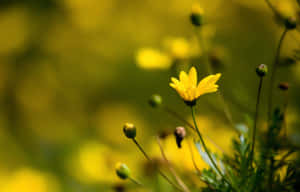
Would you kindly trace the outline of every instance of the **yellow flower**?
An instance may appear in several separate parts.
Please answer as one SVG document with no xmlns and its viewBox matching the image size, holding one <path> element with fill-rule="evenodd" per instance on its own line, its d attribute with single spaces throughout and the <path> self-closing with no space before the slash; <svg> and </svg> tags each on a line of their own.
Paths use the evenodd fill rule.
<svg viewBox="0 0 300 192">
<path fill-rule="evenodd" d="M 195 68 L 196 67 L 192 67 L 187 75 L 187 72 L 181 71 L 179 76 L 179 80 L 173 77 L 172 76 L 170 86 L 175 89 L 183 100 L 187 102 L 195 102 L 197 98 L 198 98 L 202 95 L 215 92 L 218 90 L 218 86 L 216 83 L 222 75 L 219 73 L 214 75 L 210 75 L 201 80 L 197 86 L 197 72 Z"/>
</svg>

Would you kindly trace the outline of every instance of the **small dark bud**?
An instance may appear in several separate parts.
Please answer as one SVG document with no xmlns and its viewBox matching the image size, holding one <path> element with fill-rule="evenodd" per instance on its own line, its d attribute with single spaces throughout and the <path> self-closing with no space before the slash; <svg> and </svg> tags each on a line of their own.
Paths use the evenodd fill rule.
<svg viewBox="0 0 300 192">
<path fill-rule="evenodd" d="M 181 143 L 186 135 L 186 132 L 184 127 L 176 127 L 175 131 L 174 132 L 175 137 L 178 148 L 181 148 Z"/>
<path fill-rule="evenodd" d="M 127 166 L 126 164 L 121 163 L 117 163 L 116 168 L 116 173 L 118 177 L 125 180 L 126 179 L 130 176 L 130 170 Z"/>
<path fill-rule="evenodd" d="M 173 133 L 167 130 L 164 130 L 160 132 L 158 136 L 160 137 L 158 138 L 165 139 L 171 134 Z"/>
<path fill-rule="evenodd" d="M 224 49 L 221 47 L 216 47 L 212 49 L 209 53 L 209 59 L 211 64 L 215 69 L 219 69 L 225 65 L 223 65 L 224 63 L 225 52 Z"/>
<path fill-rule="evenodd" d="M 129 123 L 126 123 L 123 128 L 123 131 L 126 137 L 132 139 L 134 139 L 136 136 L 136 128 L 133 124 Z"/>
<path fill-rule="evenodd" d="M 159 107 L 162 103 L 162 97 L 160 95 L 156 94 L 154 94 L 154 96 L 153 94 L 149 100 L 149 102 L 150 106 L 155 107 Z"/>
<path fill-rule="evenodd" d="M 281 82 L 280 84 L 279 82 L 278 88 L 284 91 L 288 90 L 289 88 L 289 84 L 286 82 Z"/>
<path fill-rule="evenodd" d="M 126 189 L 124 185 L 120 184 L 117 184 L 113 186 L 113 190 L 116 192 L 125 192 Z"/>
<path fill-rule="evenodd" d="M 198 26 L 196 27 L 203 25 L 203 10 L 200 6 L 199 4 L 194 4 L 192 7 L 191 16 L 190 14 L 190 19 L 193 25 Z"/>
<path fill-rule="evenodd" d="M 256 68 L 256 72 L 258 76 L 262 77 L 266 75 L 268 71 L 268 69 L 266 65 L 265 64 L 261 64 Z"/>
<path fill-rule="evenodd" d="M 290 30 L 292 30 L 296 28 L 297 24 L 297 22 L 295 17 L 287 17 L 289 18 L 285 19 L 284 23 L 286 28 Z"/>
</svg>

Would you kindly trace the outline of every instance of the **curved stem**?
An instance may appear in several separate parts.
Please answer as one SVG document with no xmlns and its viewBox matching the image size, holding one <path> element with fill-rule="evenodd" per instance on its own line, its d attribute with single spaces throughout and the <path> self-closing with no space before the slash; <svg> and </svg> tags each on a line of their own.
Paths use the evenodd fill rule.
<svg viewBox="0 0 300 192">
<path fill-rule="evenodd" d="M 182 188 L 184 192 L 190 192 L 190 191 L 183 181 L 182 180 L 178 175 L 177 173 L 170 162 L 167 158 L 167 157 L 164 151 L 159 137 L 157 137 L 157 142 L 159 146 L 161 153 L 162 156 L 166 163 L 167 163 L 169 170 L 173 175 L 178 184 Z"/>
<path fill-rule="evenodd" d="M 276 14 L 276 10 L 274 6 L 273 6 L 269 0 L 265 0 L 269 8 Z"/>
<path fill-rule="evenodd" d="M 232 127 L 234 127 L 234 124 L 231 113 L 226 102 L 225 101 L 223 94 L 220 92 L 218 92 L 219 99 L 223 106 L 223 111 L 225 115 L 226 118 Z M 199 42 L 201 49 L 202 47 L 202 52 L 205 53 L 206 51 L 206 49 L 204 41 L 201 32 L 203 31 L 199 31 L 200 35 L 196 36 Z M 207 54 L 205 58 L 205 63 L 207 63 L 207 70 L 209 74 L 211 74 L 213 73 L 213 69 L 211 65 L 207 56 Z M 197 31 L 196 32 L 197 34 Z"/>
<path fill-rule="evenodd" d="M 252 167 L 252 163 L 254 154 L 255 143 L 256 139 L 256 133 L 257 125 L 258 115 L 260 100 L 261 92 L 263 81 L 263 77 L 260 77 L 260 79 L 259 84 L 257 97 L 256 102 L 256 110 L 255 114 L 254 125 L 252 133 L 252 142 L 250 156 L 250 164 Z"/>
<path fill-rule="evenodd" d="M 203 147 L 211 162 L 217 171 L 218 173 L 229 186 L 233 189 L 233 188 L 230 182 L 226 179 L 224 175 L 220 170 L 216 164 L 209 151 L 204 141 L 197 125 L 196 119 L 195 116 L 195 107 L 191 107 L 193 122 L 194 120 L 195 127 L 201 143 Z"/>
<path fill-rule="evenodd" d="M 278 47 L 277 47 L 275 59 L 271 74 L 271 78 L 269 88 L 268 106 L 268 119 L 270 122 L 272 114 L 273 96 L 273 89 L 275 81 L 275 77 L 279 63 L 280 53 L 283 42 L 284 39 L 288 31 L 289 30 L 285 28 L 285 29 L 282 34 L 279 41 Z"/>
<path fill-rule="evenodd" d="M 175 118 L 176 118 L 180 121 L 185 124 L 195 132 L 196 132 L 196 130 L 194 126 L 192 124 L 179 114 L 178 113 L 167 106 L 164 106 L 163 109 L 165 111 Z M 224 149 L 223 149 L 218 145 L 209 137 L 207 135 L 203 135 L 203 137 L 210 141 L 218 150 L 219 150 L 224 153 L 225 153 Z"/>
<path fill-rule="evenodd" d="M 172 180 L 171 182 L 171 178 L 170 180 L 167 175 L 166 175 L 159 169 L 158 168 L 158 173 L 171 185 L 179 191 L 184 191 L 176 185 Z M 142 152 L 145 158 L 151 162 L 152 161 L 150 157 L 147 154 L 140 144 L 139 144 L 135 138 L 132 139 L 133 141 L 141 152 Z"/>
</svg>

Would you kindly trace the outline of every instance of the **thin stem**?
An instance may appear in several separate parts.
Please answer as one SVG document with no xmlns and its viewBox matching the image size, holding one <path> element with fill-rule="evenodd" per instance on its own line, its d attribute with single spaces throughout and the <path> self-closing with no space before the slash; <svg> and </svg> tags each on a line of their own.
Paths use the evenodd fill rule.
<svg viewBox="0 0 300 192">
<path fill-rule="evenodd" d="M 284 39 L 288 31 L 289 30 L 285 28 L 285 29 L 282 34 L 279 41 L 278 47 L 277 47 L 275 59 L 271 74 L 271 78 L 269 88 L 268 108 L 268 120 L 270 121 L 272 113 L 273 97 L 273 90 L 275 77 L 279 63 L 280 53 L 283 42 Z"/>
<path fill-rule="evenodd" d="M 133 141 L 139 149 L 143 154 L 147 160 L 151 161 L 150 157 L 149 157 L 145 151 L 144 151 L 142 147 L 137 141 L 135 138 L 132 139 Z"/>
<path fill-rule="evenodd" d="M 195 127 L 189 122 L 185 119 L 179 114 L 167 106 L 164 106 L 163 109 L 168 113 L 179 120 L 185 124 L 194 131 L 196 131 Z"/>
<path fill-rule="evenodd" d="M 275 7 L 273 6 L 269 0 L 265 0 L 265 1 L 270 9 L 275 13 L 273 14 L 277 14 Z"/>
<path fill-rule="evenodd" d="M 176 118 L 180 121 L 185 124 L 195 132 L 197 132 L 195 127 L 183 117 L 175 111 L 168 107 L 169 106 L 164 106 L 163 109 L 168 113 L 175 118 Z M 210 142 L 219 150 L 224 153 L 226 152 L 218 145 L 209 137 L 205 135 L 202 136 L 210 141 L 208 142 Z"/>
<path fill-rule="evenodd" d="M 201 172 L 196 163 L 192 149 L 191 143 L 189 141 L 188 143 L 189 149 L 191 156 L 192 161 L 195 169 L 197 173 L 198 174 L 202 173 Z"/>
<path fill-rule="evenodd" d="M 256 139 L 256 133 L 257 125 L 258 115 L 260 100 L 261 92 L 263 81 L 263 77 L 260 77 L 260 79 L 259 84 L 257 97 L 256 102 L 256 110 L 255 114 L 254 125 L 252 133 L 252 142 L 250 156 L 250 164 L 252 167 L 252 163 L 254 154 L 255 143 Z"/>
<path fill-rule="evenodd" d="M 207 147 L 206 146 L 206 145 L 198 128 L 195 116 L 195 107 L 191 107 L 192 115 L 193 119 L 196 129 L 198 135 L 201 143 L 203 147 L 211 162 L 217 171 L 218 173 L 229 186 L 233 189 L 232 185 L 231 184 L 225 177 L 216 164 L 211 155 Z"/>
<path fill-rule="evenodd" d="M 283 125 L 284 137 L 287 138 L 287 123 L 286 119 L 288 104 L 289 100 L 287 99 L 289 98 L 288 94 L 289 96 L 288 91 L 287 89 L 285 92 L 285 101 L 283 109 L 283 116 L 284 114 L 283 118 L 284 116 L 283 121 Z"/>
<path fill-rule="evenodd" d="M 225 116 L 232 127 L 234 127 L 234 124 L 231 113 L 226 102 L 225 101 L 223 94 L 220 92 L 216 93 L 218 94 L 219 99 L 223 106 L 223 111 L 225 115 Z M 204 44 L 203 38 L 201 32 L 203 31 L 199 31 L 200 35 L 196 36 L 197 37 L 199 42 L 201 48 L 202 46 L 202 52 L 204 53 L 206 52 L 206 48 Z M 207 56 L 207 54 L 205 58 L 205 63 L 207 63 L 207 70 L 209 74 L 211 74 L 213 73 L 213 69 L 209 60 Z M 197 29 L 196 32 L 197 34 Z"/>
<path fill-rule="evenodd" d="M 180 188 L 167 177 L 169 176 L 167 176 L 159 169 L 158 168 L 158 173 L 171 185 L 179 191 L 182 191 L 182 189 Z M 142 147 L 137 141 L 135 138 L 132 139 L 133 141 L 141 152 L 142 152 L 145 158 L 151 162 L 152 161 L 150 157 L 147 154 Z"/>
<path fill-rule="evenodd" d="M 173 175 L 179 185 L 183 190 L 185 192 L 190 192 L 190 191 L 183 181 L 182 180 L 178 175 L 175 170 L 172 166 L 172 165 L 169 160 L 168 160 L 164 151 L 159 137 L 157 137 L 157 142 L 159 146 L 161 153 L 161 154 L 163 158 L 167 164 L 170 171 Z"/>
<path fill-rule="evenodd" d="M 133 179 L 135 178 L 129 177 L 128 179 L 135 184 L 140 186 L 144 186 L 142 183 L 137 180 Z"/>
</svg>

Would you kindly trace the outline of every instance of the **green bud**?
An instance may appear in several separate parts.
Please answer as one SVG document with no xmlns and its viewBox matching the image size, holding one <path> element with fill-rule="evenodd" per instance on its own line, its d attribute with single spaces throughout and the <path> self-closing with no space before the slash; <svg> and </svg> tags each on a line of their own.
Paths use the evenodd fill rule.
<svg viewBox="0 0 300 192">
<path fill-rule="evenodd" d="M 287 17 L 289 18 L 285 19 L 284 23 L 286 28 L 290 30 L 292 30 L 296 28 L 297 24 L 297 22 L 295 17 Z"/>
<path fill-rule="evenodd" d="M 204 25 L 203 24 L 203 10 L 200 6 L 199 4 L 193 4 L 191 12 L 190 19 L 193 25 L 198 26 Z"/>
<path fill-rule="evenodd" d="M 132 139 L 134 139 L 136 136 L 136 129 L 135 125 L 134 125 L 130 123 L 125 123 L 124 128 L 123 126 L 123 131 L 126 137 Z"/>
<path fill-rule="evenodd" d="M 127 166 L 126 164 L 121 163 L 117 163 L 116 166 L 116 172 L 117 176 L 121 179 L 125 179 L 124 180 L 128 178 L 130 175 L 130 170 Z"/>
<path fill-rule="evenodd" d="M 261 64 L 256 68 L 256 72 L 258 76 L 262 77 L 266 75 L 268 71 L 268 69 L 266 65 L 265 64 Z"/>
<path fill-rule="evenodd" d="M 162 103 L 162 97 L 160 96 L 161 95 L 155 94 L 154 95 L 153 94 L 149 100 L 149 104 L 153 107 L 157 107 L 161 105 Z"/>
</svg>

